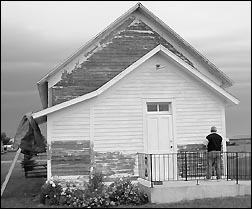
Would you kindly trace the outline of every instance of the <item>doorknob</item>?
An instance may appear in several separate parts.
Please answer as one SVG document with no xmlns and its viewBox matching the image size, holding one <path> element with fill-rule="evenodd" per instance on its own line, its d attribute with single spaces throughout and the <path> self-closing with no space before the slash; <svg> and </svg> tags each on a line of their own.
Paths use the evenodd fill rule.
<svg viewBox="0 0 252 209">
<path fill-rule="evenodd" d="M 173 148 L 172 144 L 170 147 Z"/>
</svg>

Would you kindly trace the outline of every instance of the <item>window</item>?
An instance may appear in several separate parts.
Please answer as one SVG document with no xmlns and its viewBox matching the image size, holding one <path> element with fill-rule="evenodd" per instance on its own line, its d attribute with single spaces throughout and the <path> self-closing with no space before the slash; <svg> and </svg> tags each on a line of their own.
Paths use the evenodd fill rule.
<svg viewBox="0 0 252 209">
<path fill-rule="evenodd" d="M 147 104 L 147 111 L 150 112 L 154 112 L 158 111 L 157 106 L 157 104 Z"/>
<path fill-rule="evenodd" d="M 159 104 L 159 111 L 169 111 L 169 104 L 167 103 L 163 104 Z"/>
<path fill-rule="evenodd" d="M 152 112 L 169 113 L 170 111 L 170 105 L 172 104 L 163 102 L 156 103 L 150 102 L 151 103 L 147 103 L 147 112 Z"/>
</svg>

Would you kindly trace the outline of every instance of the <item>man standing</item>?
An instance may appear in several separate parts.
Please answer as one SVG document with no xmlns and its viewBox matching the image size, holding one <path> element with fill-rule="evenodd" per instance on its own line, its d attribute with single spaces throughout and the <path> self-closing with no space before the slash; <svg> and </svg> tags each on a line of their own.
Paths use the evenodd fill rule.
<svg viewBox="0 0 252 209">
<path fill-rule="evenodd" d="M 208 162 L 207 174 L 206 178 L 209 179 L 211 179 L 212 173 L 212 167 L 214 163 L 217 177 L 217 180 L 220 180 L 221 174 L 221 158 L 222 142 L 222 138 L 219 134 L 215 133 L 217 132 L 217 128 L 214 126 L 212 126 L 211 129 L 211 134 L 210 134 L 207 136 L 206 137 L 208 155 L 208 159 L 207 164 Z"/>
</svg>

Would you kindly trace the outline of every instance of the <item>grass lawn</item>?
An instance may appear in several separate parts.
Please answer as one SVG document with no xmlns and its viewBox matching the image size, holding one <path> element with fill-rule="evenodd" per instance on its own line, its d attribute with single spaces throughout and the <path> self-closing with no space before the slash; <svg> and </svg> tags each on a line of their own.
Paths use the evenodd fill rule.
<svg viewBox="0 0 252 209">
<path fill-rule="evenodd" d="M 14 158 L 16 154 L 16 152 L 5 152 L 7 153 L 1 154 L 1 161 L 12 161 Z M 21 152 L 20 155 L 19 154 L 18 160 L 23 160 L 23 155 Z"/>
<path fill-rule="evenodd" d="M 139 206 L 130 206 L 130 208 L 251 208 L 251 196 L 249 195 L 244 195 L 246 196 L 229 197 L 211 198 L 201 199 L 189 201 L 183 201 L 178 203 L 160 204 L 147 204 Z M 129 206 L 120 206 L 116 208 L 129 208 Z"/>
<path fill-rule="evenodd" d="M 1 184 L 3 183 L 8 172 L 11 165 L 12 161 L 14 158 L 16 154 L 16 152 L 7 152 L 3 154 L 1 154 Z M 19 165 L 21 166 L 19 162 L 19 161 L 23 160 L 23 154 L 20 153 L 20 154 L 18 158 L 18 163 L 17 161 L 16 166 Z"/>
<path fill-rule="evenodd" d="M 245 196 L 229 197 L 213 198 L 201 199 L 190 201 L 185 201 L 177 203 L 161 204 L 153 204 L 149 203 L 144 205 L 136 206 L 118 206 L 113 208 L 251 208 L 251 196 L 247 195 Z M 6 198 L 2 199 L 1 204 L 1 208 L 17 208 L 21 207 L 26 208 L 59 208 L 63 206 L 47 206 L 39 203 L 38 195 L 33 197 L 18 197 Z"/>
<path fill-rule="evenodd" d="M 9 163 L 1 163 L 1 186 L 4 181 L 9 169 L 11 164 Z"/>
<path fill-rule="evenodd" d="M 39 201 L 38 196 L 40 192 L 41 187 L 45 181 L 47 179 L 41 178 L 25 178 L 24 171 L 23 171 L 19 162 L 18 161 L 15 165 L 14 169 L 5 190 L 3 195 L 1 198 L 1 208 L 15 208 L 19 207 L 22 208 L 26 207 L 29 208 L 36 207 L 39 205 Z M 2 174 L 8 172 L 10 165 L 5 164 L 1 163 L 1 180 L 1 184 L 4 180 L 5 176 L 3 175 Z M 7 169 L 8 170 L 3 170 L 3 168 Z"/>
</svg>

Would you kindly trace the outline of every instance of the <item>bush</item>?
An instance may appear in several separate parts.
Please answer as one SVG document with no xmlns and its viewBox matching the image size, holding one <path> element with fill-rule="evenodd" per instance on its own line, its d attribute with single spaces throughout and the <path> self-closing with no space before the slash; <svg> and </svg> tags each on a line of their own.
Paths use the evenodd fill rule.
<svg viewBox="0 0 252 209">
<path fill-rule="evenodd" d="M 88 184 L 86 185 L 86 189 L 82 190 L 75 187 L 71 187 L 68 185 L 64 188 L 57 182 L 50 181 L 45 183 L 41 188 L 41 192 L 40 199 L 41 203 L 48 205 L 67 205 L 71 207 L 75 207 L 96 208 L 101 207 L 105 208 L 117 205 L 137 205 L 144 204 L 148 202 L 148 198 L 146 194 L 142 193 L 136 185 L 132 184 L 129 178 L 116 179 L 111 185 L 107 186 L 103 183 L 103 176 L 101 172 L 96 172 L 91 176 L 90 176 Z"/>
<path fill-rule="evenodd" d="M 47 205 L 59 205 L 61 195 L 62 191 L 62 187 L 61 186 L 58 182 L 48 181 L 42 186 L 41 191 L 40 198 L 40 202 Z"/>
<path fill-rule="evenodd" d="M 67 188 L 63 189 L 59 203 L 59 205 L 67 205 L 71 207 L 83 207 L 86 205 L 83 205 L 83 204 L 85 200 L 85 191 L 77 188 L 70 188 L 68 185 Z"/>
<path fill-rule="evenodd" d="M 94 173 L 93 174 L 89 176 L 89 182 L 87 186 L 87 189 L 92 192 L 95 191 L 97 192 L 101 192 L 103 190 L 104 186 L 103 180 L 103 176 L 102 172 L 101 172 L 94 170 Z"/>
<path fill-rule="evenodd" d="M 122 178 L 120 179 L 116 179 L 108 188 L 108 192 L 110 200 L 116 203 L 116 205 L 137 205 L 144 204 L 148 202 L 148 198 L 147 195 L 140 191 L 137 185 L 132 184 L 131 180 L 128 178 Z"/>
<path fill-rule="evenodd" d="M 93 174 L 90 176 L 88 185 L 84 192 L 85 192 L 85 199 L 83 205 L 83 207 L 89 207 L 94 208 L 101 207 L 105 208 L 115 204 L 114 203 L 110 201 L 109 196 L 107 193 L 107 188 L 108 188 L 103 182 L 103 174 L 100 172 L 95 170 Z"/>
</svg>

